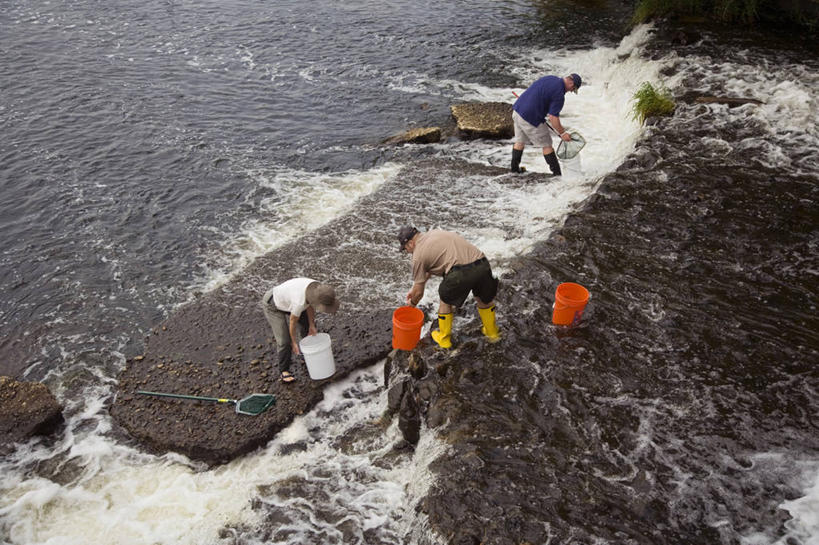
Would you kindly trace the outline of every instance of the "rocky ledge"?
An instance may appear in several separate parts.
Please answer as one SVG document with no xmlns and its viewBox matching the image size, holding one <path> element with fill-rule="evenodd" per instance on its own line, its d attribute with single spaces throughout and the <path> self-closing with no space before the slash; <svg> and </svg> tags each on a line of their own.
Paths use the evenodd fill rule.
<svg viewBox="0 0 819 545">
<path fill-rule="evenodd" d="M 311 381 L 302 358 L 294 358 L 292 370 L 298 381 L 290 384 L 281 384 L 275 365 L 275 345 L 271 343 L 270 332 L 255 296 L 233 299 L 222 289 L 187 306 L 170 318 L 149 337 L 145 354 L 130 360 L 119 378 L 119 391 L 111 411 L 118 423 L 153 452 L 175 451 L 210 464 L 224 463 L 265 444 L 298 415 L 304 413 L 321 401 L 323 387 L 329 382 L 342 378 L 358 367 L 374 364 L 389 352 L 391 340 L 390 314 L 387 309 L 376 314 L 378 327 L 372 327 L 372 316 L 343 315 L 343 320 L 317 318 L 319 329 L 330 334 L 337 372 L 329 379 Z M 277 402 L 268 410 L 257 416 L 240 415 L 224 404 L 194 400 L 166 398 L 139 394 L 140 390 L 209 397 L 240 399 L 254 393 L 273 393 Z"/>
<path fill-rule="evenodd" d="M 757 106 L 765 104 L 763 102 L 757 99 L 744 97 L 731 97 L 723 96 L 701 95 L 697 93 L 686 93 L 679 99 L 684 102 L 696 104 L 719 104 L 726 105 L 730 108 L 742 106 L 749 104 Z"/>
<path fill-rule="evenodd" d="M 0 379 L 0 448 L 6 447 L 16 442 L 24 441 L 35 435 L 46 435 L 54 431 L 63 421 L 62 408 L 54 396 L 44 384 L 29 382 L 19 382 L 3 375 Z"/>
<path fill-rule="evenodd" d="M 423 144 L 436 143 L 441 140 L 442 132 L 441 128 L 437 127 L 426 127 L 408 130 L 401 134 L 388 138 L 381 143 L 387 145 L 414 144 Z"/>
<path fill-rule="evenodd" d="M 400 179 L 359 200 L 351 212 L 260 258 L 226 284 L 186 304 L 153 330 L 146 340 L 144 354 L 129 359 L 118 379 L 118 390 L 110 410 L 117 424 L 151 451 L 158 453 L 173 451 L 210 464 L 224 463 L 264 445 L 297 416 L 313 408 L 323 397 L 323 387 L 355 370 L 378 362 L 391 352 L 392 310 L 401 303 L 402 291 L 386 301 L 382 290 L 397 281 L 403 288 L 409 277 L 409 262 L 396 251 L 394 215 L 412 218 L 417 208 L 412 204 L 416 188 L 434 174 L 445 176 L 482 174 L 503 175 L 504 169 L 451 161 L 429 161 L 406 169 Z M 275 365 L 275 343 L 258 301 L 270 286 L 294 276 L 305 276 L 336 285 L 343 303 L 337 315 L 317 314 L 318 330 L 330 334 L 337 373 L 324 381 L 311 381 L 302 359 L 294 361 L 295 384 L 281 384 Z M 274 406 L 259 416 L 240 415 L 224 404 L 149 396 L 136 393 L 140 390 L 198 396 L 240 399 L 253 393 L 272 393 L 278 398 Z M 393 199 L 394 206 L 383 207 L 386 198 Z M 515 178 L 522 184 L 528 179 L 526 175 Z M 443 183 L 435 188 L 448 190 Z"/>
<path fill-rule="evenodd" d="M 427 335 L 412 353 L 396 352 L 384 367 L 390 408 L 406 441 L 413 444 L 429 433 L 447 444 L 449 450 L 429 465 L 435 484 L 418 505 L 433 533 L 449 544 L 490 545 L 536 543 L 719 543 L 725 535 L 704 519 L 710 505 L 694 501 L 685 506 L 679 503 L 678 474 L 702 468 L 714 484 L 705 489 L 736 523 L 784 529 L 791 516 L 771 503 L 768 485 L 742 476 L 733 467 L 751 467 L 746 454 L 776 451 L 815 453 L 819 447 L 815 421 L 804 416 L 815 410 L 817 314 L 793 310 L 818 306 L 814 282 L 799 265 L 811 253 L 817 188 L 803 176 L 783 174 L 744 160 L 742 151 L 706 158 L 674 153 L 715 130 L 706 122 L 691 133 L 657 129 L 615 172 L 605 176 L 595 194 L 567 218 L 560 230 L 505 265 L 497 300 L 501 342 L 487 344 L 472 304 L 464 305 L 453 333 L 453 350 L 439 352 Z M 588 288 L 592 296 L 578 327 L 553 326 L 550 320 L 556 285 L 569 279 Z M 754 497 L 767 499 L 748 508 L 736 506 Z M 645 449 L 646 422 L 651 426 L 651 449 Z M 799 497 L 804 491 L 780 492 Z"/>
</svg>

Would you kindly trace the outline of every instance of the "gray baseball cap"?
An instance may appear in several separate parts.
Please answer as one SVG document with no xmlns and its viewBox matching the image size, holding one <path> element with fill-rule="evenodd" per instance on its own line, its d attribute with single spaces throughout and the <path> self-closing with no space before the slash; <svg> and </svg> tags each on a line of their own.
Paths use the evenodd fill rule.
<svg viewBox="0 0 819 545">
<path fill-rule="evenodd" d="M 399 251 L 403 251 L 406 245 L 419 231 L 415 227 L 411 226 L 404 226 L 400 228 L 398 233 L 399 247 Z"/>
</svg>

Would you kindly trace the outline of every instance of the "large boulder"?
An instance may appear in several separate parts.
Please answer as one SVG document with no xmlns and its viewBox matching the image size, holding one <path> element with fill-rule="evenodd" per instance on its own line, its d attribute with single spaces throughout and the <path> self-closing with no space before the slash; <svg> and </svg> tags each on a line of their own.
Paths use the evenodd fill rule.
<svg viewBox="0 0 819 545">
<path fill-rule="evenodd" d="M 456 121 L 458 129 L 467 137 L 472 138 L 507 139 L 514 135 L 514 129 L 512 121 L 512 104 L 495 102 L 487 103 L 467 103 L 451 105 L 451 112 Z"/>
<path fill-rule="evenodd" d="M 29 382 L 20 382 L 3 375 L 0 379 L 0 447 L 5 447 L 13 443 L 24 441 L 35 435 L 46 435 L 54 431 L 63 422 L 62 408 L 54 396 L 44 384 Z"/>
</svg>

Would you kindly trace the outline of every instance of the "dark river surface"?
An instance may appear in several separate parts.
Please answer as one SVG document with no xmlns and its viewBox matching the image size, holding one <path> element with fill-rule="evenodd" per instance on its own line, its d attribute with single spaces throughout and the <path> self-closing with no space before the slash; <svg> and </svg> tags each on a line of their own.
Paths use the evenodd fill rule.
<svg viewBox="0 0 819 545">
<path fill-rule="evenodd" d="M 799 33 L 691 29 L 683 46 L 677 28 L 627 27 L 630 6 L 488 0 L 468 2 L 4 2 L 0 8 L 0 180 L 4 198 L 0 204 L 0 373 L 46 383 L 65 406 L 67 424 L 57 437 L 20 445 L 0 461 L 0 543 L 635 543 L 816 544 L 819 539 L 819 334 L 818 301 L 819 65 L 816 40 Z M 344 259 L 344 245 L 394 252 L 392 232 L 405 222 L 460 231 L 488 254 L 503 282 L 497 310 L 505 341 L 484 347 L 471 308 L 454 322 L 462 347 L 434 383 L 446 421 L 423 429 L 415 453 L 393 454 L 400 431 L 369 426 L 385 410 L 379 365 L 329 387 L 325 401 L 256 454 L 211 470 L 177 455 L 154 456 L 118 439 L 106 409 L 125 359 L 141 352 L 144 334 L 192 297 L 238 279 L 260 288 L 274 280 L 242 277 L 246 264 L 288 245 L 308 244 L 310 233 L 340 224 L 338 255 L 321 256 L 353 310 L 400 305 L 409 283 L 409 264 L 397 257 L 390 267 Z M 527 150 L 528 177 L 504 175 L 511 142 L 448 140 L 436 145 L 388 148 L 378 142 L 407 128 L 449 124 L 449 105 L 466 101 L 506 101 L 543 73 L 580 72 L 586 84 L 567 99 L 563 122 L 580 130 L 590 142 L 560 181 L 540 178 L 546 167 L 536 150 Z M 631 96 L 644 80 L 668 86 L 679 102 L 674 116 L 639 126 L 631 117 Z M 555 285 L 577 281 L 593 293 L 580 327 L 565 330 L 549 323 Z M 694 102 L 695 95 L 745 96 L 762 102 L 734 108 Z M 421 307 L 432 309 L 436 291 L 429 288 Z"/>
</svg>

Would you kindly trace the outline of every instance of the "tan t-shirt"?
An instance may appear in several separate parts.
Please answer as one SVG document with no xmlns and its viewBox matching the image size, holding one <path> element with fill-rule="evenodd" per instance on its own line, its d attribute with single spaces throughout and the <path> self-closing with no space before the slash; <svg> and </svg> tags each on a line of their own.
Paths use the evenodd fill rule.
<svg viewBox="0 0 819 545">
<path fill-rule="evenodd" d="M 454 266 L 469 264 L 481 259 L 484 255 L 479 249 L 458 234 L 441 230 L 433 230 L 418 234 L 412 256 L 412 276 L 415 283 L 424 283 L 427 279 L 427 273 L 438 276 L 442 276 Z"/>
</svg>

